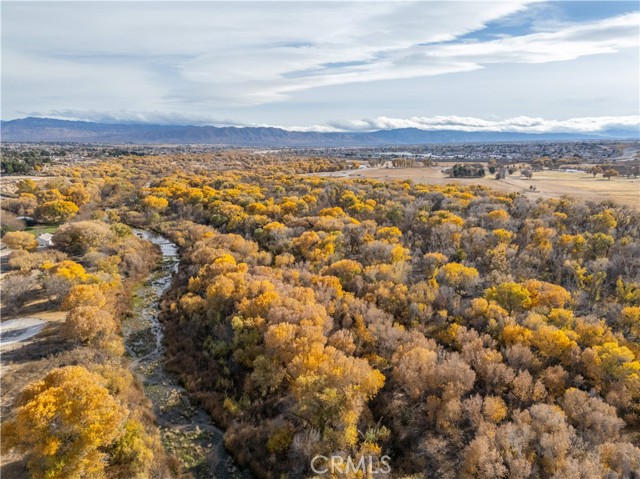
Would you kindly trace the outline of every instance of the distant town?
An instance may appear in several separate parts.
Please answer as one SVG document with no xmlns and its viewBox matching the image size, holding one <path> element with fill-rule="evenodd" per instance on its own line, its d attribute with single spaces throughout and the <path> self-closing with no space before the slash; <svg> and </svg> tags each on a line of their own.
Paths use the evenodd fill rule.
<svg viewBox="0 0 640 479">
<path fill-rule="evenodd" d="M 408 158 L 418 161 L 430 160 L 435 161 L 486 161 L 494 159 L 502 163 L 517 162 L 529 162 L 539 158 L 548 158 L 552 160 L 572 160 L 576 163 L 612 161 L 637 159 L 640 151 L 640 141 L 562 141 L 558 142 L 544 141 L 542 142 L 516 142 L 433 144 L 426 145 L 349 148 L 324 148 L 296 149 L 298 154 L 316 154 L 324 156 L 341 157 L 363 160 L 376 159 Z"/>
<path fill-rule="evenodd" d="M 597 165 L 613 165 L 617 168 L 630 167 L 640 163 L 640 141 L 604 141 L 583 141 L 439 144 L 407 146 L 295 148 L 284 148 L 278 149 L 233 147 L 222 145 L 124 145 L 61 143 L 3 143 L 1 149 L 1 168 L 3 174 L 26 174 L 41 170 L 51 163 L 62 164 L 124 156 L 155 156 L 173 154 L 197 154 L 235 150 L 248 150 L 252 153 L 279 156 L 329 157 L 360 162 L 361 166 L 409 167 L 432 166 L 442 162 L 494 162 L 504 166 L 529 163 L 532 169 L 571 169 L 578 165 L 590 164 Z"/>
</svg>

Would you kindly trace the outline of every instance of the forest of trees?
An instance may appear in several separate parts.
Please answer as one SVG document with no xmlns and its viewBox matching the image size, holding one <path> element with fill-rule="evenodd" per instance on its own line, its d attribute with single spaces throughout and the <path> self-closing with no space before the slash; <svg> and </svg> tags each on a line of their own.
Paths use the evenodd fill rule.
<svg viewBox="0 0 640 479">
<path fill-rule="evenodd" d="M 309 173 L 342 169 L 341 162 L 318 158 L 283 158 L 237 151 L 212 154 L 122 158 L 56 170 L 62 178 L 48 184 L 23 182 L 7 209 L 29 212 L 46 222 L 67 222 L 54 235 L 56 250 L 35 252 L 32 238 L 14 232 L 6 239 L 18 250 L 10 260 L 14 276 L 33 278 L 69 311 L 64 330 L 70 339 L 93 351 L 91 364 L 79 366 L 69 361 L 28 386 L 20 395 L 13 415 L 3 426 L 9 445 L 27 451 L 32 477 L 149 477 L 172 470 L 154 442 L 153 425 L 132 413 L 139 409 L 112 370 L 126 367 L 118 341 L 118 313 L 114 300 L 128 276 L 135 277 L 154 265 L 154 256 L 130 232 L 129 225 L 161 231 L 180 246 L 181 260 L 173 286 L 162 304 L 168 365 L 192 395 L 226 429 L 225 444 L 235 458 L 261 478 L 311 477 L 310 460 L 317 455 L 372 459 L 374 464 L 389 456 L 393 477 L 483 478 L 640 478 L 640 214 L 623 205 L 586 203 L 568 198 L 533 200 L 472 185 L 428 185 L 402 181 L 330 178 Z M 71 426 L 58 433 L 51 429 L 51 417 L 42 415 L 43 404 L 72 404 L 55 420 Z M 347 472 L 334 477 L 361 477 Z"/>
<path fill-rule="evenodd" d="M 457 178 L 479 178 L 484 177 L 486 173 L 484 169 L 483 165 L 477 163 L 463 164 L 458 163 L 451 168 L 449 172 L 450 177 Z M 493 169 L 492 172 L 490 168 L 490 173 L 495 173 L 495 167 L 489 167 Z"/>
</svg>

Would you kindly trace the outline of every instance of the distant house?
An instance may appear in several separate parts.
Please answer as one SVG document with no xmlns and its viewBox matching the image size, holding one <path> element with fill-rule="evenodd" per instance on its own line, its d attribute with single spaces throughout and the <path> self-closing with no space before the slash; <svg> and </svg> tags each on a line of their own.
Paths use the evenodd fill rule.
<svg viewBox="0 0 640 479">
<path fill-rule="evenodd" d="M 53 235 L 49 233 L 43 233 L 45 234 L 40 234 L 37 238 L 38 243 L 40 248 L 41 247 L 49 247 L 53 246 L 53 244 L 52 239 Z"/>
</svg>

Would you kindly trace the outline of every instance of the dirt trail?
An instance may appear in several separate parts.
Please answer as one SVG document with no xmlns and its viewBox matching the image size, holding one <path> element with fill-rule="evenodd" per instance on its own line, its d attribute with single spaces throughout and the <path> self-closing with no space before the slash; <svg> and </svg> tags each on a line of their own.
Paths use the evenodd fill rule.
<svg viewBox="0 0 640 479">
<path fill-rule="evenodd" d="M 33 317 L 27 317 L 23 318 L 10 320 L 0 323 L 0 350 L 5 346 L 26 340 L 36 335 L 45 327 L 47 323 L 40 319 Z"/>
</svg>

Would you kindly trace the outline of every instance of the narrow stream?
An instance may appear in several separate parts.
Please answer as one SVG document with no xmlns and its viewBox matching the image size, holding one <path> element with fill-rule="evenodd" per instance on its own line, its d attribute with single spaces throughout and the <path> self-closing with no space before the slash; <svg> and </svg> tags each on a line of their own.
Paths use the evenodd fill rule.
<svg viewBox="0 0 640 479">
<path fill-rule="evenodd" d="M 216 427 L 211 418 L 204 410 L 192 404 L 185 389 L 164 369 L 163 329 L 159 320 L 160 302 L 163 294 L 170 286 L 178 267 L 179 258 L 177 246 L 162 236 L 143 230 L 135 230 L 135 234 L 159 246 L 162 253 L 162 264 L 158 271 L 150 276 L 143 286 L 134 292 L 134 315 L 123 323 L 123 332 L 127 351 L 132 359 L 132 369 L 143 381 L 145 392 L 152 402 L 165 449 L 176 456 L 182 463 L 186 472 L 190 472 L 196 479 L 251 479 L 251 475 L 245 471 L 240 470 L 223 446 L 223 431 Z"/>
</svg>

